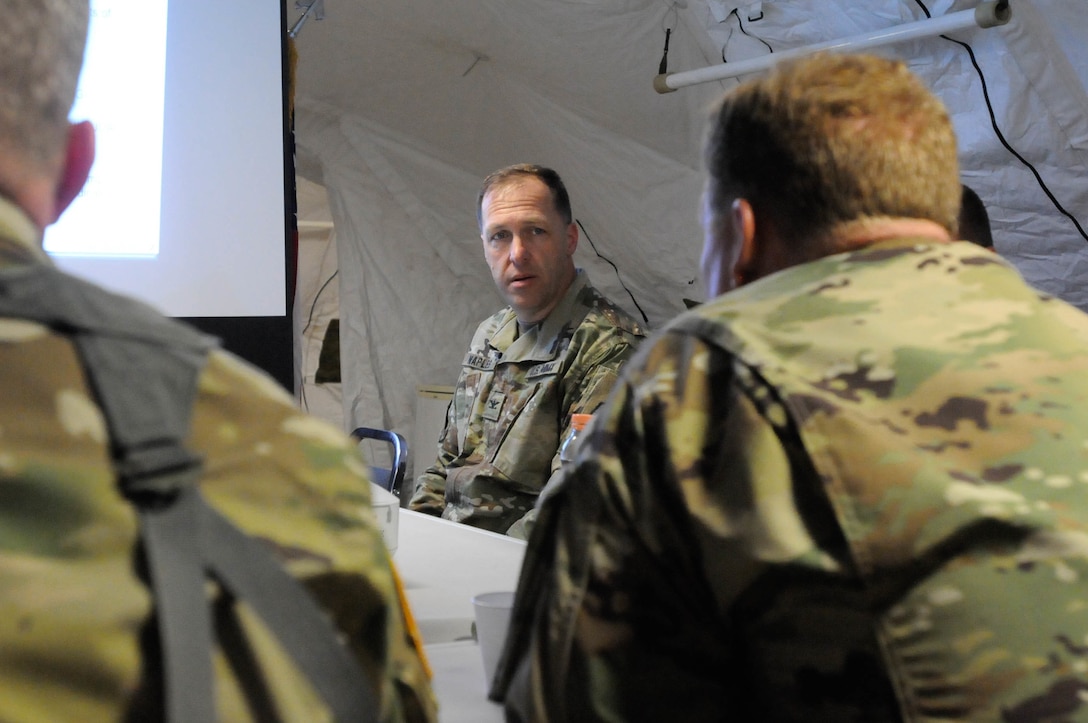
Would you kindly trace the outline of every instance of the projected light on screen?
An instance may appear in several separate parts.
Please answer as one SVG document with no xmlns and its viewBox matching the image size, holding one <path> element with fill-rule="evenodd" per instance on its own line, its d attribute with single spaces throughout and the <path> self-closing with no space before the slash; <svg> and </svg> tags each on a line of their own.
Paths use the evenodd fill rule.
<svg viewBox="0 0 1088 723">
<path fill-rule="evenodd" d="M 288 184 L 290 159 L 285 122 L 284 65 L 285 21 L 283 4 L 266 0 L 91 0 L 92 18 L 86 60 L 72 121 L 91 120 L 98 135 L 96 159 L 86 192 L 45 236 L 46 249 L 61 268 L 119 292 L 142 299 L 171 316 L 191 318 L 284 318 L 287 313 Z"/>
<path fill-rule="evenodd" d="M 163 125 L 167 31 L 167 0 L 143 0 L 136 2 L 97 0 L 92 5 L 90 30 L 78 95 L 71 116 L 76 119 L 95 119 L 97 159 L 86 187 L 58 223 L 46 231 L 45 250 L 53 255 L 155 257 L 159 252 Z M 90 234 L 89 229 L 111 229 L 109 234 Z"/>
</svg>

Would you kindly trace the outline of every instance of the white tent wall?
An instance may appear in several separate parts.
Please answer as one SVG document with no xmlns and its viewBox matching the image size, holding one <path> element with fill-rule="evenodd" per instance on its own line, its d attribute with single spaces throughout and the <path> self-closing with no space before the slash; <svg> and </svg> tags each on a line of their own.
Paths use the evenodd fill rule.
<svg viewBox="0 0 1088 723">
<path fill-rule="evenodd" d="M 301 407 L 307 411 L 329 421 L 339 427 L 343 426 L 341 384 L 322 382 L 316 378 L 323 345 L 331 322 L 340 318 L 338 274 L 338 262 L 334 232 L 326 192 L 323 187 L 300 177 L 296 182 L 299 235 L 293 324 L 295 341 L 294 367 L 295 371 L 294 392 Z"/>
<path fill-rule="evenodd" d="M 512 162 L 538 162 L 558 169 L 568 184 L 576 217 L 584 229 L 576 260 L 609 296 L 655 328 L 684 308 L 683 299 L 703 300 L 697 269 L 701 235 L 697 215 L 701 178 L 699 152 L 706 109 L 734 80 L 702 84 L 659 96 L 650 86 L 670 27 L 669 71 L 686 70 L 729 61 L 842 37 L 925 18 L 915 0 L 789 0 L 743 4 L 708 1 L 617 0 L 542 2 L 535 0 L 375 0 L 367 3 L 327 0 L 325 21 L 310 21 L 300 34 L 296 110 L 298 175 L 326 187 L 339 264 L 344 429 L 365 425 L 397 429 L 414 445 L 436 441 L 411 439 L 416 386 L 453 384 L 472 329 L 502 304 L 484 262 L 475 217 L 476 192 L 485 173 Z M 1004 27 L 953 34 L 972 47 L 987 83 L 997 124 L 1012 148 L 1033 166 L 1057 201 L 1083 225 L 1088 219 L 1088 189 L 1083 181 L 1088 150 L 1088 53 L 1079 44 L 1086 28 L 1081 3 L 1058 0 L 1013 0 L 1013 21 Z M 1088 309 L 1088 241 L 1047 196 L 1031 170 L 1000 143 L 993 129 L 977 75 L 964 48 L 939 37 L 887 47 L 880 52 L 905 58 L 950 106 L 961 142 L 962 175 L 989 206 L 998 249 L 1036 286 Z M 929 2 L 934 17 L 973 6 L 976 2 Z"/>
<path fill-rule="evenodd" d="M 484 174 L 500 166 L 525 160 L 557 167 L 569 186 L 576 216 L 585 229 L 576 259 L 600 288 L 633 313 L 659 323 L 684 309 L 683 299 L 703 297 L 696 279 L 699 229 L 688 202 L 699 193 L 698 138 L 702 130 L 701 110 L 717 92 L 708 88 L 667 100 L 648 92 L 658 110 L 629 121 L 614 119 L 584 90 L 575 108 L 553 96 L 578 83 L 561 83 L 550 89 L 493 61 L 481 61 L 465 76 L 475 56 L 459 57 L 455 68 L 438 52 L 434 81 L 375 81 L 387 94 L 373 106 L 396 102 L 420 106 L 406 111 L 345 112 L 335 100 L 306 95 L 304 37 L 300 39 L 299 91 L 296 97 L 296 142 L 300 173 L 326 186 L 335 227 L 340 267 L 342 373 L 345 428 L 361 425 L 393 428 L 412 440 L 412 419 L 417 385 L 454 383 L 469 338 L 477 323 L 502 305 L 483 258 L 475 216 L 476 194 Z M 644 64 L 648 73 L 655 72 L 664 35 L 657 11 L 618 18 L 601 17 L 617 27 L 599 32 L 644 35 L 658 48 Z M 656 148 L 600 122 L 647 126 L 644 137 L 659 138 Z M 428 58 L 434 49 L 408 37 L 401 42 Z M 684 62 L 705 62 L 693 42 L 686 43 L 694 54 L 677 53 Z M 645 91 L 650 74 L 627 81 Z M 598 64 L 611 72 L 618 59 L 601 57 Z M 586 73 L 580 80 L 608 81 L 607 74 Z M 678 104 L 689 110 L 673 118 Z"/>
<path fill-rule="evenodd" d="M 344 414 L 346 426 L 392 427 L 410 439 L 416 386 L 454 383 L 468 339 L 478 322 L 502 305 L 485 263 L 475 218 L 475 199 L 483 173 L 451 168 L 438 159 L 354 118 L 335 122 L 315 111 L 298 117 L 299 138 L 316 139 L 316 156 L 332 149 L 321 161 L 336 233 L 340 265 L 341 331 Z M 600 288 L 633 313 L 659 324 L 684 308 L 683 298 L 703 298 L 697 279 L 698 229 L 687 202 L 701 190 L 697 172 L 624 139 L 610 139 L 598 129 L 571 118 L 564 126 L 571 138 L 549 140 L 557 146 L 546 162 L 563 170 L 583 232 L 576 259 Z M 527 113 L 520 123 L 527 137 L 541 139 L 557 133 L 552 119 L 564 111 L 534 112 L 548 102 L 520 89 L 511 90 Z M 546 154 L 527 145 L 523 158 L 540 159 Z M 621 234 L 610 229 L 634 226 Z M 687 227 L 686 239 L 674 230 Z"/>
<path fill-rule="evenodd" d="M 337 229 L 337 247 L 340 264 L 341 325 L 340 332 L 345 427 L 368 426 L 392 428 L 408 436 L 415 385 L 425 382 L 448 381 L 448 374 L 436 371 L 436 357 L 441 356 L 442 332 L 438 322 L 461 327 L 472 314 L 477 271 L 463 248 L 459 249 L 445 219 L 432 217 L 404 179 L 413 177 L 411 151 L 380 142 L 375 134 L 365 131 L 349 120 L 343 123 L 330 122 L 310 131 L 334 152 L 324 163 L 324 176 Z M 466 181 L 438 166 L 429 169 L 428 180 L 437 189 L 457 188 Z M 300 116 L 297 129 L 307 128 L 306 116 Z M 398 170 L 389 161 L 394 158 L 401 163 Z M 451 305 L 453 299 L 467 300 Z M 321 116 L 309 114 L 310 121 Z"/>
<path fill-rule="evenodd" d="M 997 249 L 1037 287 L 1088 310 L 1088 240 L 1082 229 L 1088 222 L 1088 186 L 1081 181 L 1088 166 L 1088 50 L 1081 39 L 1088 28 L 1083 4 L 1058 0 L 1012 0 L 1013 20 L 1006 26 L 957 32 L 951 37 L 971 46 L 985 81 L 999 131 L 1023 161 L 1001 143 L 993 127 L 979 76 L 965 47 L 939 37 L 893 45 L 877 51 L 903 58 L 950 107 L 960 143 L 961 176 L 988 204 Z M 912 0 L 858 3 L 791 0 L 787 2 L 721 3 L 714 0 L 706 7 L 692 4 L 692 10 L 731 61 L 766 53 L 767 47 L 742 34 L 733 7 L 760 20 L 744 22 L 744 29 L 779 51 L 852 36 L 925 19 L 921 4 Z M 931 2 L 926 5 L 934 17 L 977 6 L 975 0 Z M 1062 215 L 1055 202 L 1077 220 Z M 743 40 L 734 57 L 733 45 Z"/>
</svg>

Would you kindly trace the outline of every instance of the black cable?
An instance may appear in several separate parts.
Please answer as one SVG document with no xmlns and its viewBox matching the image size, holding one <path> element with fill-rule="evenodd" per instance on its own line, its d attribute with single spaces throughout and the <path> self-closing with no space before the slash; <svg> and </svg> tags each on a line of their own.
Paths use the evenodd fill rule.
<svg viewBox="0 0 1088 723">
<path fill-rule="evenodd" d="M 631 291 L 624 283 L 621 276 L 617 265 L 598 251 L 594 243 L 579 219 L 574 220 L 590 245 L 596 255 L 613 267 L 620 284 L 628 294 L 632 302 L 638 310 L 644 321 L 648 325 L 649 321 L 647 316 Z"/>
<path fill-rule="evenodd" d="M 745 28 L 743 22 L 737 8 L 734 8 L 732 12 L 736 14 L 740 31 L 746 36 L 754 38 L 765 45 L 770 53 L 773 53 L 774 51 L 770 44 L 760 37 L 750 33 Z M 749 22 L 761 20 L 763 16 L 761 11 L 760 17 L 753 20 L 753 18 L 749 17 Z"/>
<path fill-rule="evenodd" d="M 979 78 L 984 99 L 990 119 L 992 127 L 999 142 L 1032 173 L 1041 189 L 1058 211 L 1072 222 L 1081 236 L 1088 242 L 1088 235 L 1076 217 L 1066 210 L 1049 188 L 1036 168 L 1016 150 L 1012 146 L 1006 139 L 997 123 L 996 116 L 989 94 L 985 76 L 970 45 L 964 42 L 942 34 L 939 37 L 963 47 L 967 52 L 970 60 Z M 928 18 L 932 18 L 930 12 L 922 0 L 914 0 Z"/>
<path fill-rule="evenodd" d="M 314 296 L 309 312 L 306 323 L 299 335 L 300 341 L 305 339 L 305 334 L 311 326 L 317 303 L 326 287 L 338 276 L 339 270 L 338 268 L 321 286 Z M 305 374 L 299 381 L 300 406 L 304 411 L 308 411 L 308 401 L 306 398 L 306 393 Z"/>
<path fill-rule="evenodd" d="M 669 28 L 665 28 L 665 40 L 663 54 L 659 66 L 658 74 L 662 75 L 667 73 L 667 62 L 669 47 L 669 42 L 672 30 Z"/>
<path fill-rule="evenodd" d="M 736 15 L 738 23 L 738 26 L 742 34 L 757 40 L 767 47 L 769 53 L 773 54 L 774 50 L 769 43 L 760 37 L 748 32 L 745 28 L 737 8 L 734 8 L 729 15 Z M 723 62 L 728 62 L 725 57 L 725 48 L 728 43 L 728 38 L 725 45 L 723 43 L 722 52 L 722 58 Z M 762 13 L 757 20 L 763 18 Z M 729 16 L 725 17 L 727 21 Z"/>
<path fill-rule="evenodd" d="M 338 268 L 322 285 L 318 290 L 315 295 L 308 315 L 306 324 L 300 334 L 300 336 L 304 336 L 306 332 L 309 328 L 312 322 L 317 303 L 326 287 L 336 278 L 339 272 Z"/>
</svg>

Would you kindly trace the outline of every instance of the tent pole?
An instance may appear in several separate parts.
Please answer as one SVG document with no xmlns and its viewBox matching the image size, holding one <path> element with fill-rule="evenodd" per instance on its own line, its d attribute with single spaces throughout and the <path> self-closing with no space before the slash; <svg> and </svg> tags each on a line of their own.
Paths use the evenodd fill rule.
<svg viewBox="0 0 1088 723">
<path fill-rule="evenodd" d="M 324 10 L 323 6 L 324 0 L 313 0 L 305 7 L 305 11 L 288 32 L 288 36 L 293 39 L 297 36 L 303 26 L 310 15 L 316 11 L 315 17 L 319 20 L 324 19 Z M 304 4 L 302 0 L 296 0 L 296 9 L 301 9 Z"/>
</svg>

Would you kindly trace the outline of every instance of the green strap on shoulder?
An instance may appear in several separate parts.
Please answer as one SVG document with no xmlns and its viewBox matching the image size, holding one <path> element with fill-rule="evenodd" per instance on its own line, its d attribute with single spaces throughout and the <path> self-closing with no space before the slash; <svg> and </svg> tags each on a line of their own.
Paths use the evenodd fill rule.
<svg viewBox="0 0 1088 723">
<path fill-rule="evenodd" d="M 71 338 L 80 355 L 91 387 L 106 419 L 120 490 L 137 507 L 163 653 L 164 713 L 166 720 L 182 723 L 216 720 L 214 675 L 212 669 L 213 631 L 205 581 L 213 577 L 232 597 L 246 601 L 264 621 L 339 720 L 376 721 L 378 709 L 372 690 L 357 660 L 340 641 L 332 623 L 301 584 L 275 561 L 269 551 L 206 504 L 198 488 L 203 461 L 184 447 L 199 375 L 213 341 L 188 327 L 163 317 L 150 307 L 116 295 L 46 266 L 25 266 L 0 270 L 0 315 L 40 322 Z"/>
</svg>

